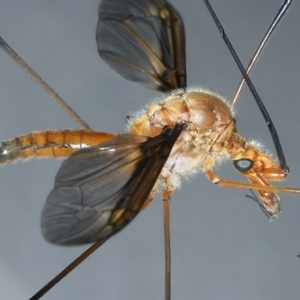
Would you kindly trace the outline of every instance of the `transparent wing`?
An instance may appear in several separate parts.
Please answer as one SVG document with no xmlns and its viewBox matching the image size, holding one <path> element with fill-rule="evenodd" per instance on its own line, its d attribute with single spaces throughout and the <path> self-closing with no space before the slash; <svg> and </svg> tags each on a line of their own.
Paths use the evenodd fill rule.
<svg viewBox="0 0 300 300">
<path fill-rule="evenodd" d="M 132 81 L 137 82 L 151 89 L 163 91 L 169 91 L 178 88 L 186 88 L 185 41 L 183 23 L 181 17 L 171 4 L 164 0 L 102 0 L 99 7 L 99 18 L 96 35 L 99 53 L 102 58 L 116 71 L 125 78 Z"/>
<path fill-rule="evenodd" d="M 153 188 L 174 144 L 180 133 L 183 125 L 178 125 L 173 129 L 152 138 L 130 135 L 120 135 L 109 141 L 96 146 L 80 150 L 71 155 L 69 159 L 64 161 L 55 179 L 55 186 L 49 196 L 42 212 L 41 226 L 44 237 L 50 242 L 58 244 L 79 244 L 98 241 L 111 236 L 128 224 L 137 214 Z"/>
</svg>

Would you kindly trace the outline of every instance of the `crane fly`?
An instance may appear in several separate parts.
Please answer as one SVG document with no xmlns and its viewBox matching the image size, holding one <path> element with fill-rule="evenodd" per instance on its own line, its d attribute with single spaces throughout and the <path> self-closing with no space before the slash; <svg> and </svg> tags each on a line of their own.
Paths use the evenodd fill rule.
<svg viewBox="0 0 300 300">
<path fill-rule="evenodd" d="M 138 212 L 151 202 L 157 189 L 155 185 L 156 179 L 152 174 L 159 175 L 162 167 L 161 177 L 164 202 L 168 202 L 174 190 L 178 187 L 180 179 L 201 168 L 212 182 L 235 187 L 257 188 L 264 186 L 257 191 L 262 199 L 262 206 L 271 219 L 276 218 L 280 211 L 279 199 L 265 179 L 280 180 L 286 177 L 287 171 L 279 167 L 268 155 L 260 153 L 255 144 L 251 145 L 241 136 L 235 132 L 235 120 L 229 107 L 220 96 L 207 90 L 186 90 L 184 48 L 180 42 L 171 52 L 179 59 L 173 64 L 165 54 L 157 55 L 169 68 L 178 70 L 174 74 L 162 72 L 159 63 L 146 47 L 141 48 L 157 68 L 156 71 L 160 76 L 158 81 L 157 73 L 144 76 L 145 72 L 137 73 L 124 67 L 130 63 L 123 64 L 110 60 L 117 48 L 116 39 L 110 31 L 108 39 L 107 32 L 118 25 L 109 22 L 116 17 L 112 11 L 113 18 L 108 13 L 114 8 L 113 1 L 102 1 L 102 20 L 99 26 L 98 35 L 105 43 L 99 42 L 100 54 L 120 73 L 126 78 L 142 83 L 148 87 L 169 93 L 165 101 L 152 103 L 147 112 L 139 115 L 130 125 L 130 135 L 101 134 L 88 131 L 76 132 L 80 137 L 80 148 L 89 147 L 75 152 L 63 165 L 56 178 L 56 185 L 49 197 L 42 216 L 42 229 L 45 237 L 51 242 L 61 244 L 79 244 L 106 239 L 120 230 L 135 217 Z M 52 132 L 34 134 L 3 143 L 2 150 L 4 164 L 16 159 L 34 156 L 51 156 L 45 148 L 52 148 L 51 153 L 63 157 L 71 155 L 73 145 L 76 151 L 78 146 L 73 139 L 75 132 L 65 131 L 61 133 Z M 223 181 L 211 171 L 221 155 L 231 157 L 237 170 L 248 178 L 253 185 L 243 185 L 239 183 Z M 167 20 L 171 17 L 171 24 L 174 31 L 179 30 L 181 26 L 180 18 L 175 9 L 164 1 L 157 1 L 162 7 L 149 1 L 151 10 L 159 11 L 159 19 Z M 76 211 L 76 218 L 87 221 L 65 231 L 66 224 L 71 225 L 75 220 L 67 221 L 75 215 L 67 210 Z M 96 204 L 101 206 L 95 210 L 100 211 L 99 222 L 96 229 L 90 225 L 95 222 L 93 209 Z M 109 200 L 108 204 L 98 199 L 100 190 L 105 192 L 105 197 L 117 196 L 114 200 Z M 78 197 L 77 188 L 86 185 L 80 193 L 87 192 L 78 203 L 74 202 Z M 170 39 L 168 29 L 164 34 L 164 39 L 159 35 L 159 42 Z M 130 59 L 138 59 L 138 53 L 129 52 Z M 97 160 L 100 167 L 105 169 L 103 174 L 94 165 Z M 142 7 L 142 11 L 146 11 L 145 1 L 137 1 Z M 280 188 L 284 192 L 298 192 L 298 190 Z M 64 141 L 63 146 L 55 150 L 55 144 L 63 144 L 58 141 Z M 155 163 L 160 160 L 155 157 L 156 153 L 162 161 L 157 168 Z M 145 40 L 139 41 L 134 34 L 130 37 L 142 44 Z M 139 68 L 146 68 L 143 61 L 139 61 Z M 177 33 L 177 39 L 182 42 L 183 36 Z M 144 31 L 140 25 L 134 29 Z M 187 155 L 183 155 L 187 149 L 191 150 Z M 115 185 L 115 180 L 120 180 L 119 185 Z M 121 34 L 129 34 L 126 30 Z M 100 181 L 95 180 L 101 175 Z M 108 140 L 102 145 L 102 140 Z M 106 165 L 107 160 L 112 164 Z M 85 205 L 78 205 L 83 201 Z M 130 8 L 137 10 L 136 6 Z M 168 159 L 171 150 L 171 157 Z"/>
</svg>

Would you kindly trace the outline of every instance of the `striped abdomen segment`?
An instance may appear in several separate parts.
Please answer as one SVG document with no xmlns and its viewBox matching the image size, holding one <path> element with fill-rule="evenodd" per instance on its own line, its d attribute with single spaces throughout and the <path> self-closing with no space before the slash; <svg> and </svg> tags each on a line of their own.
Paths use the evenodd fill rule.
<svg viewBox="0 0 300 300">
<path fill-rule="evenodd" d="M 0 149 L 0 164 L 5 164 L 20 159 L 29 159 L 35 157 L 45 158 L 48 157 L 60 158 L 69 157 L 74 152 L 82 148 L 100 144 L 115 137 L 115 134 L 85 130 L 63 130 L 59 131 L 49 130 L 51 131 L 37 132 L 33 132 L 16 138 L 11 140 L 2 142 Z"/>
</svg>

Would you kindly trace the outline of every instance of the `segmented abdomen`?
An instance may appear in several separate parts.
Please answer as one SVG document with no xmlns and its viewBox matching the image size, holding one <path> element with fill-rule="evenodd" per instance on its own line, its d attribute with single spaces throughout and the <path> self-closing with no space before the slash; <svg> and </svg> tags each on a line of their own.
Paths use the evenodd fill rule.
<svg viewBox="0 0 300 300">
<path fill-rule="evenodd" d="M 50 157 L 60 158 L 69 157 L 74 152 L 82 148 L 99 144 L 103 142 L 111 139 L 117 135 L 115 134 L 85 130 L 62 130 L 58 131 L 50 130 L 49 131 L 39 132 L 33 132 L 16 138 L 11 140 L 2 142 L 0 149 L 0 164 L 5 164 L 20 159 L 27 159 L 35 157 L 45 158 Z"/>
</svg>

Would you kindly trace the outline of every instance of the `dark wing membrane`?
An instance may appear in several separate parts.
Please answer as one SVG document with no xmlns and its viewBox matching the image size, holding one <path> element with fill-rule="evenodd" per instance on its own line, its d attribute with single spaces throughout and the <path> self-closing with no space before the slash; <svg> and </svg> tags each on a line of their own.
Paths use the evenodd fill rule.
<svg viewBox="0 0 300 300">
<path fill-rule="evenodd" d="M 181 17 L 172 5 L 164 0 L 102 0 L 99 7 L 99 18 L 96 35 L 99 53 L 102 58 L 116 71 L 125 78 L 132 81 L 137 82 L 151 89 L 163 91 L 170 91 L 174 89 L 186 87 L 185 44 L 185 40 L 183 24 Z"/>
<path fill-rule="evenodd" d="M 55 186 L 48 198 L 43 210 L 41 224 L 44 237 L 50 242 L 57 244 L 79 244 L 98 241 L 109 237 L 123 228 L 137 215 L 153 188 L 175 142 L 180 134 L 183 125 L 177 125 L 173 130 L 163 133 L 156 137 L 150 138 L 132 135 L 120 135 L 109 141 L 99 145 L 79 150 L 70 156 L 68 160 L 64 161 L 55 179 Z"/>
</svg>

